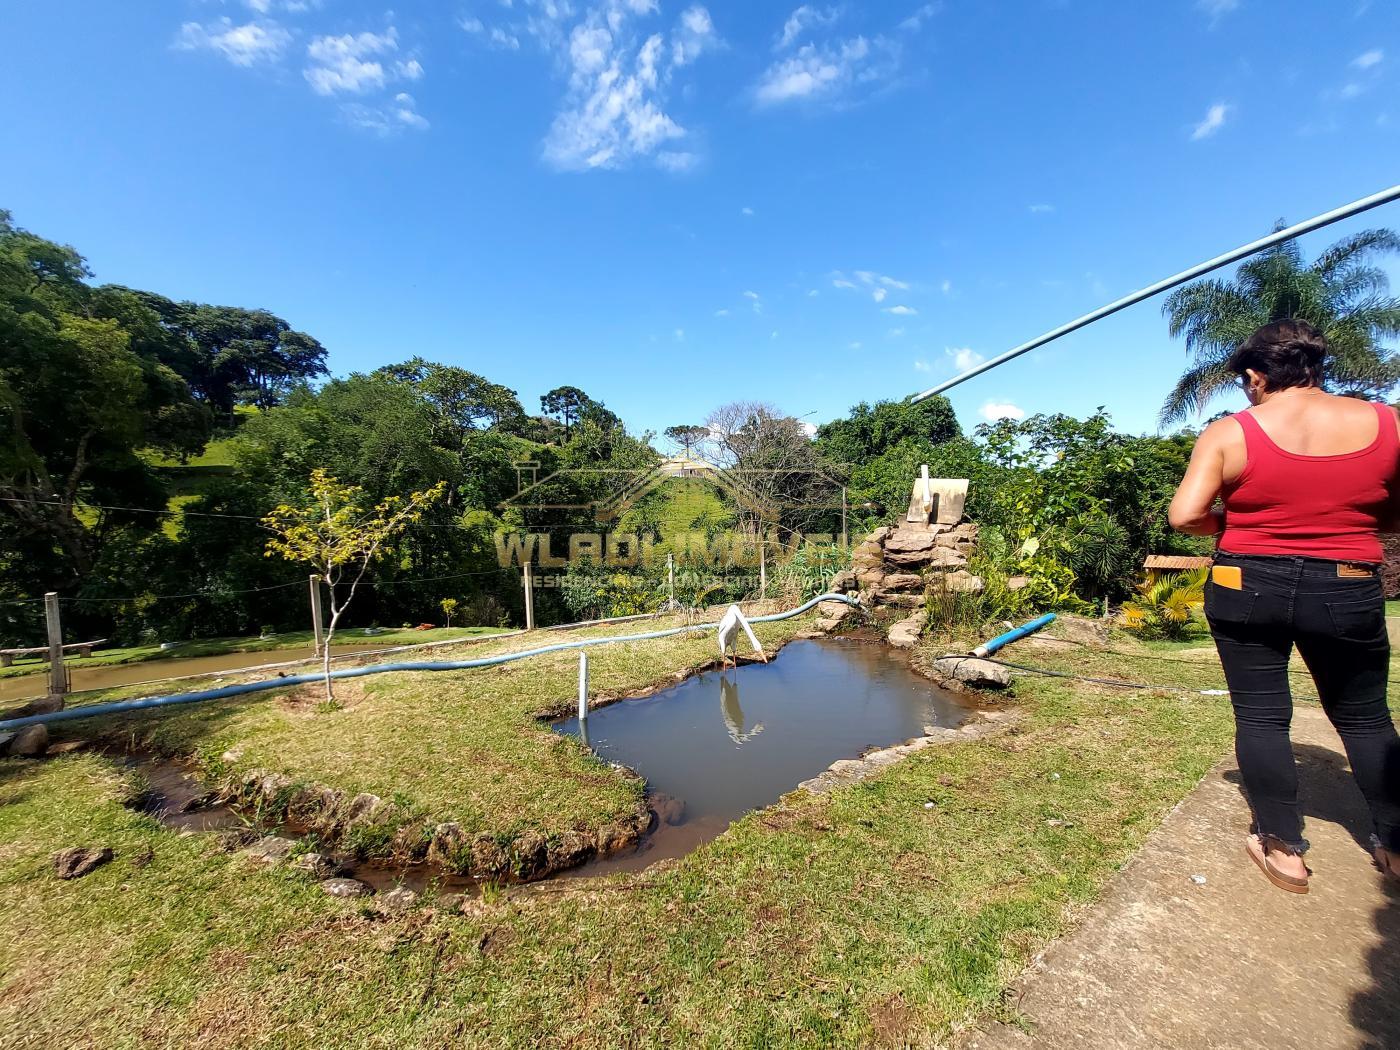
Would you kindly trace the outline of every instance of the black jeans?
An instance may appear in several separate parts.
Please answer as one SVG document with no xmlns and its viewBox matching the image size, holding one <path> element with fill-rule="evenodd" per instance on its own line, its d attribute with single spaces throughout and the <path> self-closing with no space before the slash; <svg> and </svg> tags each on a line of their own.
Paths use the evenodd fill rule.
<svg viewBox="0 0 1400 1050">
<path fill-rule="evenodd" d="M 1289 737 L 1292 703 L 1287 668 L 1295 643 L 1310 672 L 1325 711 L 1343 741 L 1356 780 L 1369 805 L 1379 841 L 1390 850 L 1400 850 L 1400 739 L 1386 703 L 1389 651 L 1380 578 L 1367 567 L 1303 557 L 1219 554 L 1214 565 L 1240 571 L 1238 590 L 1213 580 L 1206 585 L 1205 610 L 1226 676 L 1236 719 L 1236 754 L 1257 831 L 1296 853 L 1306 851 L 1299 806 L 1297 771 Z"/>
</svg>

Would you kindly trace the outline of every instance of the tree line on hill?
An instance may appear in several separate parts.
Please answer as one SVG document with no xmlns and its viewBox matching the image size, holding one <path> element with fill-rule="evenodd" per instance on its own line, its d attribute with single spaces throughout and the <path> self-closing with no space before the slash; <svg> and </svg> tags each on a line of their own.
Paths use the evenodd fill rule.
<svg viewBox="0 0 1400 1050">
<path fill-rule="evenodd" d="M 108 635 L 127 641 L 238 634 L 306 625 L 305 575 L 268 552 L 261 519 L 274 506 L 304 503 L 314 470 L 354 484 L 372 501 L 444 484 L 444 495 L 387 549 L 355 610 L 356 622 L 394 624 L 432 619 L 442 599 L 460 599 L 459 622 L 520 622 L 520 574 L 499 564 L 495 537 L 503 528 L 560 533 L 598 527 L 596 509 L 616 495 L 618 479 L 643 476 L 670 452 L 716 464 L 740 480 L 762 513 L 742 499 L 706 509 L 684 527 L 792 537 L 840 532 L 840 487 L 845 486 L 851 536 L 903 512 L 921 463 L 935 475 L 970 478 L 968 513 L 984 527 L 978 567 L 1007 607 L 1079 605 L 1127 595 L 1145 553 L 1194 552 L 1198 542 L 1170 532 L 1165 509 L 1193 446 L 1190 431 L 1163 437 L 1120 434 L 1102 410 L 1085 420 L 1050 414 L 986 424 L 965 435 L 946 399 L 860 404 L 810 434 L 799 421 L 770 404 L 739 401 L 658 435 L 631 432 L 618 415 L 580 388 L 561 384 L 541 397 L 539 413 L 528 413 L 515 391 L 467 368 L 414 358 L 369 372 L 329 378 L 324 346 L 270 311 L 175 301 L 152 292 L 94 283 L 79 253 L 24 230 L 0 210 L 0 644 L 31 643 L 42 635 L 41 595 L 61 591 L 71 636 Z M 1202 405 L 1219 389 L 1219 354 L 1244 326 L 1280 310 L 1312 310 L 1345 346 L 1332 382 L 1376 395 L 1395 385 L 1393 357 L 1379 343 L 1400 328 L 1400 313 L 1370 259 L 1396 244 L 1375 234 L 1351 240 L 1309 267 L 1284 250 L 1231 284 L 1179 292 L 1168 303 L 1172 329 L 1186 333 L 1197 386 L 1174 390 L 1164 417 Z M 626 578 L 575 564 L 573 585 L 539 595 L 540 622 L 654 609 L 666 595 L 657 570 L 642 569 Z M 611 527 L 661 536 L 668 524 L 664 485 L 629 501 Z M 709 573 L 686 597 L 709 600 L 732 596 Z M 842 555 L 812 561 L 813 588 Z M 1014 595 L 998 586 L 1014 575 L 1032 581 Z"/>
</svg>

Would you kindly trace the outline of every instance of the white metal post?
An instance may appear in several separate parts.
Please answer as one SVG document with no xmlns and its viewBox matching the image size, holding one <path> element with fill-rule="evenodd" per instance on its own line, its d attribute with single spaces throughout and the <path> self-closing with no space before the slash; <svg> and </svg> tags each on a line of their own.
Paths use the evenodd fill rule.
<svg viewBox="0 0 1400 1050">
<path fill-rule="evenodd" d="M 309 577 L 310 605 L 314 640 L 315 656 L 319 657 L 323 655 L 324 645 L 324 622 L 322 610 L 321 576 L 314 574 Z"/>
<path fill-rule="evenodd" d="M 533 581 L 532 562 L 526 561 L 523 566 L 524 606 L 525 612 L 525 630 L 530 631 L 535 629 L 535 623 L 533 596 Z"/>
<path fill-rule="evenodd" d="M 589 667 L 587 651 L 581 650 L 579 654 L 578 683 L 578 717 L 581 725 L 586 723 L 588 716 L 588 698 L 589 694 L 588 685 Z"/>
<path fill-rule="evenodd" d="M 46 623 L 49 654 L 49 696 L 61 698 L 67 693 L 67 678 L 64 660 L 62 634 L 58 596 L 57 592 L 47 592 L 45 596 Z"/>
</svg>

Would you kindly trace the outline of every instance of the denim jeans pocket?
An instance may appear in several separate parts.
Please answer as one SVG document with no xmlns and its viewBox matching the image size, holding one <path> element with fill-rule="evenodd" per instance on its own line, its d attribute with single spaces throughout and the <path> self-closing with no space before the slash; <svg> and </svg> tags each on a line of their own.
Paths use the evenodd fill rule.
<svg viewBox="0 0 1400 1050">
<path fill-rule="evenodd" d="M 1238 624 L 1247 624 L 1250 620 L 1258 593 L 1250 590 L 1225 587 L 1208 580 L 1205 589 L 1204 607 L 1207 620 L 1211 622 Z"/>
<path fill-rule="evenodd" d="M 1356 601 L 1326 602 L 1327 610 L 1338 637 L 1351 640 L 1368 641 L 1385 632 L 1383 600 L 1375 598 Z"/>
</svg>

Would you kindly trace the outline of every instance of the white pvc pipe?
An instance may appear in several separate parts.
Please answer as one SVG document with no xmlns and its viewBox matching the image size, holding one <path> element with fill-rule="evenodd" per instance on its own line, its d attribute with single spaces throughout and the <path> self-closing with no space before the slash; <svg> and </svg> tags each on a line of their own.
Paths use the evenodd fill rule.
<svg viewBox="0 0 1400 1050">
<path fill-rule="evenodd" d="M 1214 270 L 1283 242 L 1400 198 L 1400 184 L 1282 230 L 1199 264 L 1110 303 L 1001 354 L 925 391 L 911 396 L 911 402 L 918 402 L 942 392 L 1030 351 L 1141 301 Z"/>
<path fill-rule="evenodd" d="M 586 651 L 580 650 L 579 655 L 578 678 L 578 718 L 581 724 L 586 722 L 588 717 L 588 701 L 589 693 L 588 686 L 589 666 L 588 655 Z"/>
</svg>

